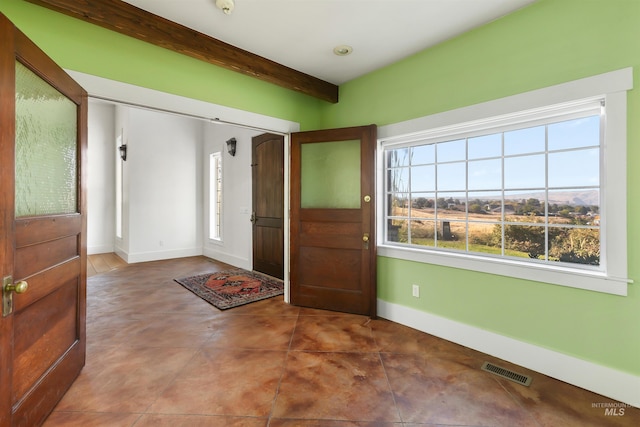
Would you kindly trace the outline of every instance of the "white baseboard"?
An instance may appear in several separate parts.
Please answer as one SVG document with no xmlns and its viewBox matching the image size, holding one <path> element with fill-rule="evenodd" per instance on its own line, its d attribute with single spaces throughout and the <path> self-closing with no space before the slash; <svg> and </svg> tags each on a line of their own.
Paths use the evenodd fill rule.
<svg viewBox="0 0 640 427">
<path fill-rule="evenodd" d="M 116 250 L 117 253 L 130 264 L 144 262 L 180 258 L 203 255 L 201 248 L 187 248 L 185 249 L 180 249 L 161 251 L 148 252 L 130 253 L 126 253 Z"/>
<path fill-rule="evenodd" d="M 129 263 L 128 259 L 128 255 L 122 248 L 116 247 L 115 247 L 114 251 L 116 254 L 117 255 L 126 262 Z"/>
<path fill-rule="evenodd" d="M 115 248 L 113 244 L 109 245 L 87 246 L 87 254 L 90 255 L 96 254 L 111 253 L 115 251 Z"/>
<path fill-rule="evenodd" d="M 233 255 L 220 251 L 215 250 L 214 248 L 209 247 L 205 247 L 203 251 L 203 255 L 221 262 L 229 264 L 235 267 L 242 268 L 248 270 L 253 270 L 252 262 L 250 260 Z"/>
<path fill-rule="evenodd" d="M 499 358 L 515 364 L 633 406 L 640 407 L 640 377 L 544 348 L 435 315 L 378 299 L 378 316 L 421 331 Z"/>
</svg>

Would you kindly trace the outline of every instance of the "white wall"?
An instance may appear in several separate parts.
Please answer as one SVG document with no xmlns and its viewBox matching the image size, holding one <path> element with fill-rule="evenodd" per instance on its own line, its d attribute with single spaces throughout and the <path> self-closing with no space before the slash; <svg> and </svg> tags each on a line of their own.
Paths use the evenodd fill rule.
<svg viewBox="0 0 640 427">
<path fill-rule="evenodd" d="M 121 174 L 122 178 L 121 188 L 122 192 L 122 237 L 115 236 L 115 252 L 128 262 L 129 244 L 128 220 L 129 214 L 128 191 L 124 191 L 128 186 L 128 178 L 127 174 L 128 168 L 123 167 L 126 163 L 118 159 L 122 168 Z M 129 118 L 130 108 L 119 105 L 115 105 L 115 138 L 121 137 L 119 143 L 128 144 Z M 118 172 L 114 171 L 114 178 Z M 114 216 L 116 207 L 114 205 Z M 116 184 L 114 180 L 114 188 Z"/>
<path fill-rule="evenodd" d="M 204 128 L 203 163 L 203 168 L 205 172 L 204 193 L 205 212 L 204 225 L 204 255 L 230 264 L 242 268 L 251 270 L 253 265 L 252 252 L 252 226 L 250 219 L 252 204 L 251 161 L 251 138 L 261 133 L 243 128 L 207 123 Z M 223 189 L 222 240 L 218 241 L 208 239 L 209 185 L 208 179 L 209 155 L 218 151 L 222 153 Z M 237 150 L 234 158 L 227 152 L 226 141 L 232 137 L 237 139 Z"/>
<path fill-rule="evenodd" d="M 196 255 L 202 254 L 202 165 L 201 161 L 203 122 L 195 119 L 129 107 L 128 127 L 125 131 L 128 152 L 127 159 L 123 166 L 125 173 L 125 207 L 124 222 L 128 226 L 123 228 L 128 235 L 127 262 L 138 262 Z"/>
<path fill-rule="evenodd" d="M 115 177 L 114 172 L 115 150 L 115 107 L 111 104 L 91 101 L 88 108 L 88 167 L 87 236 L 87 248 L 88 254 L 105 253 L 113 252 L 115 248 L 115 194 L 114 183 Z"/>
</svg>

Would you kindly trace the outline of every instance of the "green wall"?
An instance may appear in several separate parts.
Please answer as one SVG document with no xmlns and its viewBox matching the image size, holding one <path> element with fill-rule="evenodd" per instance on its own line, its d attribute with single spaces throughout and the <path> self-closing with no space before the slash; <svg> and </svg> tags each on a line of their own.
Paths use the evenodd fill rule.
<svg viewBox="0 0 640 427">
<path fill-rule="evenodd" d="M 65 68 L 161 91 L 301 123 L 302 130 L 318 128 L 318 108 L 324 101 L 305 95 L 191 58 L 81 21 L 20 0 L 0 0 L 0 11 L 61 66 Z"/>
<path fill-rule="evenodd" d="M 636 85 L 640 80 L 640 0 L 542 0 L 515 13 L 404 60 L 342 85 L 340 104 L 323 107 L 323 127 L 335 127 L 374 123 L 384 125 L 495 99 L 626 67 L 633 66 Z M 623 297 L 475 272 L 380 257 L 378 282 L 379 296 L 383 300 L 437 315 L 640 376 L 640 284 L 629 285 L 629 296 Z M 628 93 L 628 237 L 629 277 L 640 282 L 640 228 L 637 220 L 640 209 L 640 172 L 632 160 L 640 157 L 640 94 L 637 89 Z M 421 299 L 411 298 L 411 283 L 421 284 Z"/>
<path fill-rule="evenodd" d="M 1 0 L 0 10 L 63 67 L 120 81 L 301 123 L 303 129 L 370 124 L 383 125 L 448 110 L 630 66 L 634 66 L 634 77 L 637 82 L 640 70 L 640 0 L 542 0 L 527 8 L 390 66 L 341 86 L 339 104 L 333 105 L 137 41 L 18 0 Z M 640 293 L 637 284 L 629 286 L 629 297 L 621 297 L 587 291 L 381 257 L 379 261 L 379 296 L 384 300 L 438 315 L 640 376 Z M 640 172 L 628 162 L 629 278 L 640 280 L 640 227 L 634 220 L 640 210 Z M 640 94 L 635 90 L 629 93 L 629 159 L 639 159 L 640 113 Z M 410 283 L 421 283 L 421 299 L 410 297 Z"/>
</svg>

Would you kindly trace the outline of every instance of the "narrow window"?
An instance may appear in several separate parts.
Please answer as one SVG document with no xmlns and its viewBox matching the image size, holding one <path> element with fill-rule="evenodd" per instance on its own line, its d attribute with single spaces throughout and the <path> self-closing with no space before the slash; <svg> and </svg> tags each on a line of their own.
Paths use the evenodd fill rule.
<svg viewBox="0 0 640 427">
<path fill-rule="evenodd" d="M 209 195 L 209 238 L 215 240 L 221 240 L 222 236 L 221 231 L 222 209 L 222 157 L 220 152 L 210 154 L 210 169 L 209 174 L 210 178 Z"/>
</svg>

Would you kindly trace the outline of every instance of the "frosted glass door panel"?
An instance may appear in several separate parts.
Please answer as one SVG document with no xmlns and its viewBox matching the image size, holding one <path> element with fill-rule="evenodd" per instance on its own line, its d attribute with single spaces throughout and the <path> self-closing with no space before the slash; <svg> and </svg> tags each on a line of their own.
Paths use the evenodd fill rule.
<svg viewBox="0 0 640 427">
<path fill-rule="evenodd" d="M 350 141 L 325 142 L 304 144 L 301 147 L 301 208 L 352 209 L 360 209 L 360 141 L 355 139 Z"/>
<path fill-rule="evenodd" d="M 22 64 L 16 61 L 16 165 L 15 211 L 16 217 L 70 213 L 77 213 L 77 106 L 58 91 Z"/>
</svg>

